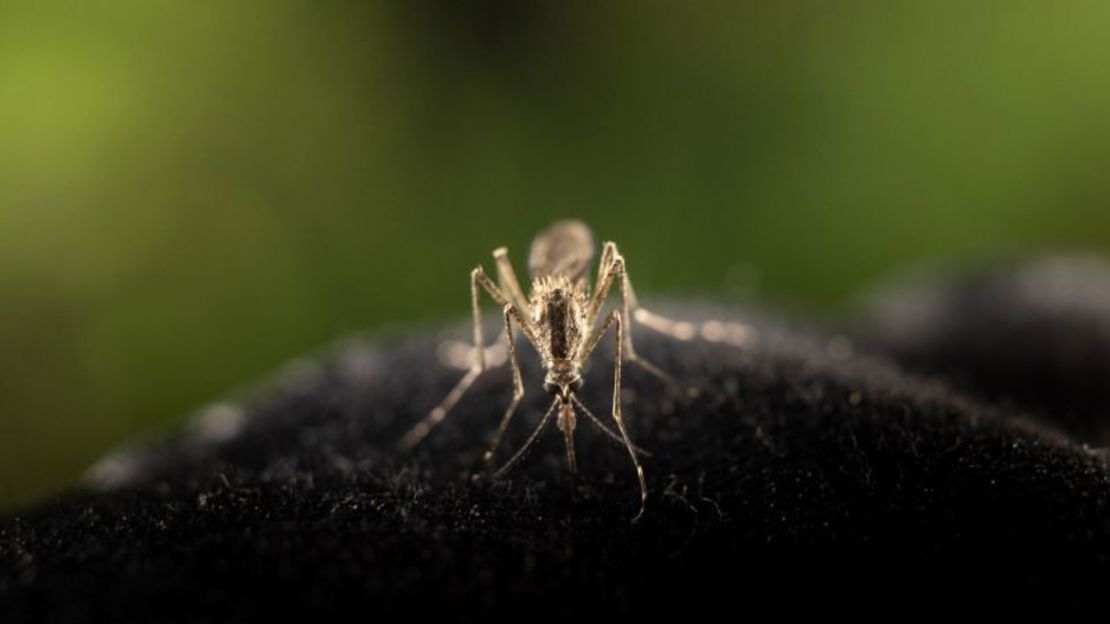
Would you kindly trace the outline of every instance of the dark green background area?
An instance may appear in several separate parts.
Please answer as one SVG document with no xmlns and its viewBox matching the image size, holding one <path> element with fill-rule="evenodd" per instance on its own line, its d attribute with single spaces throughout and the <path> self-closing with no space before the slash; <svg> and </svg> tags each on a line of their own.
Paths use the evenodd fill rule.
<svg viewBox="0 0 1110 624">
<path fill-rule="evenodd" d="M 169 426 L 215 397 L 351 332 L 461 318 L 467 313 L 467 271 L 505 244 L 520 262 L 533 233 L 555 217 L 578 216 L 621 245 L 640 291 L 759 297 L 780 304 L 830 310 L 905 267 L 958 263 L 1028 250 L 1110 247 L 1110 2 L 412 2 L 118 2 L 3 3 L 0 14 L 0 505 L 7 507 L 72 482 L 95 457 L 134 434 Z"/>
</svg>

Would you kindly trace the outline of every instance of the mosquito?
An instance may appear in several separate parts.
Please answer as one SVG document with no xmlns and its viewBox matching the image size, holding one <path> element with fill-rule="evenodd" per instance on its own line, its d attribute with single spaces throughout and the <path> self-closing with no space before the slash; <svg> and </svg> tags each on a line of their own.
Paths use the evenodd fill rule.
<svg viewBox="0 0 1110 624">
<path fill-rule="evenodd" d="M 643 515 L 648 497 L 644 473 L 638 454 L 649 454 L 632 444 L 622 415 L 621 396 L 622 359 L 626 359 L 668 384 L 677 385 L 676 379 L 636 353 L 631 334 L 624 331 L 634 317 L 639 323 L 683 339 L 685 326 L 640 308 L 627 273 L 625 260 L 614 242 L 604 243 L 593 290 L 588 283 L 595 247 L 591 230 L 580 220 L 557 221 L 534 238 L 528 263 L 531 280 L 530 297 L 525 296 L 504 246 L 492 252 L 497 265 L 498 284 L 494 284 L 480 265 L 471 271 L 474 363 L 447 396 L 403 436 L 399 444 L 402 449 L 411 449 L 439 425 L 487 366 L 479 299 L 482 289 L 501 307 L 515 391 L 483 458 L 483 472 L 490 464 L 525 392 L 517 356 L 515 328 L 535 347 L 545 370 L 544 388 L 554 399 L 521 448 L 492 475 L 495 480 L 516 465 L 548 426 L 553 414 L 564 439 L 567 463 L 573 480 L 578 472 L 574 441 L 577 411 L 586 416 L 600 431 L 627 449 L 639 483 L 640 506 L 634 522 Z M 612 326 L 614 330 L 615 344 L 614 373 L 611 414 L 617 428 L 616 432 L 586 407 L 577 395 L 583 384 L 582 368 Z M 619 277 L 621 305 L 598 320 L 612 287 Z"/>
</svg>

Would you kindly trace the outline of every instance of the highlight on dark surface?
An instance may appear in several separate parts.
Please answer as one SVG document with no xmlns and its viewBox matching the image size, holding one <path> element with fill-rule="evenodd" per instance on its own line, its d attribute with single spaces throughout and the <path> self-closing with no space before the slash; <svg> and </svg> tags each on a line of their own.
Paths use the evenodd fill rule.
<svg viewBox="0 0 1110 624">
<path fill-rule="evenodd" d="M 565 620 L 584 614 L 681 614 L 718 608 L 737 615 L 830 607 L 877 608 L 893 599 L 917 609 L 1036 613 L 1093 617 L 1110 574 L 1110 463 L 1091 427 L 1073 428 L 1066 417 L 1072 394 L 1045 384 L 1034 401 L 1020 403 L 995 386 L 980 391 L 976 376 L 961 376 L 959 391 L 937 368 L 927 377 L 905 371 L 898 350 L 868 339 L 781 322 L 769 314 L 674 302 L 662 310 L 698 329 L 687 341 L 636 329 L 639 349 L 675 375 L 708 391 L 693 399 L 632 368 L 625 376 L 625 411 L 633 440 L 653 454 L 643 460 L 651 494 L 640 525 L 628 521 L 637 504 L 635 480 L 619 447 L 590 427 L 581 429 L 581 476 L 571 496 L 559 436 L 549 435 L 504 479 L 475 486 L 468 480 L 512 388 L 506 365 L 486 372 L 443 425 L 411 454 L 397 454 L 393 442 L 457 380 L 458 370 L 436 356 L 442 341 L 466 335 L 460 328 L 384 341 L 355 339 L 288 369 L 262 390 L 211 407 L 180 433 L 121 451 L 98 464 L 91 474 L 98 486 L 0 520 L 0 620 L 15 621 L 231 620 L 303 617 L 447 615 L 472 622 L 490 615 Z M 1067 344 L 1090 357 L 1092 340 L 1032 342 L 1008 355 L 1006 366 L 1034 368 L 1046 359 L 1038 344 L 1065 360 Z M 580 397 L 600 414 L 610 399 L 610 363 L 602 357 L 589 369 Z M 505 444 L 511 450 L 548 405 L 542 392 L 527 392 Z M 1061 312 L 1052 326 L 1100 334 L 1110 322 Z M 1064 271 L 1081 293 L 1110 284 L 1109 273 Z M 1008 305 L 991 312 L 1003 328 L 1036 308 Z M 721 342 L 721 320 L 748 328 L 744 341 Z M 1048 277 L 1029 297 L 1066 298 Z M 532 357 L 520 358 L 530 388 L 541 374 Z M 784 592 L 812 597 L 814 602 L 772 598 Z M 956 315 L 950 322 L 978 324 L 975 315 Z M 1038 389 L 1014 385 L 1014 397 Z"/>
</svg>

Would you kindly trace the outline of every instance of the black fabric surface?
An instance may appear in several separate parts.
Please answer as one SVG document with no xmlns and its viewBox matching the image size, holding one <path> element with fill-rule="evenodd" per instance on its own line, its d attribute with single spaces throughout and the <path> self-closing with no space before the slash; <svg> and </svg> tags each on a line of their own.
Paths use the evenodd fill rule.
<svg viewBox="0 0 1110 624">
<path fill-rule="evenodd" d="M 1039 257 L 996 266 L 966 274 L 904 283 L 875 296 L 860 329 L 860 336 L 870 347 L 889 354 L 910 371 L 944 377 L 953 387 L 1010 409 L 1032 412 L 1074 434 L 1079 439 L 1101 447 L 1110 444 L 1110 312 L 1110 262 L 1095 254 Z"/>
<path fill-rule="evenodd" d="M 507 366 L 485 373 L 440 428 L 410 455 L 394 451 L 396 439 L 440 399 L 462 374 L 437 360 L 436 347 L 444 337 L 466 338 L 465 327 L 399 339 L 348 342 L 319 358 L 304 359 L 242 398 L 210 408 L 185 431 L 115 454 L 93 469 L 94 486 L 0 519 L 0 621 L 245 621 L 447 616 L 454 620 L 576 620 L 614 614 L 691 619 L 836 611 L 903 619 L 928 614 L 1100 619 L 1110 575 L 1110 469 L 1097 432 L 1104 378 L 1088 375 L 1091 360 L 1106 366 L 1106 342 L 1063 339 L 1068 332 L 1105 336 L 1110 318 L 1068 307 L 1065 287 L 1027 292 L 1029 304 L 991 306 L 990 280 L 961 287 L 934 321 L 944 326 L 911 349 L 896 340 L 897 310 L 884 306 L 860 332 L 870 346 L 738 311 L 679 304 L 666 309 L 684 320 L 727 319 L 747 325 L 749 341 L 740 346 L 697 339 L 682 342 L 637 328 L 637 348 L 657 364 L 705 392 L 695 399 L 667 389 L 638 369 L 625 367 L 625 412 L 633 439 L 654 454 L 643 460 L 651 492 L 646 515 L 633 526 L 638 493 L 626 453 L 582 419 L 578 426 L 580 478 L 573 498 L 556 430 L 503 481 L 473 486 L 468 480 L 512 390 Z M 506 447 L 519 445 L 547 405 L 534 353 L 524 347 L 526 397 Z M 609 414 L 612 344 L 607 343 L 587 374 L 582 398 L 599 416 Z M 1048 362 L 1059 380 L 1022 393 Z M 1095 270 L 1078 278 L 1105 285 L 1108 274 Z M 1005 349 L 1005 362 L 992 369 L 990 349 Z M 1073 407 L 1076 395 L 1088 389 L 1086 411 Z M 987 335 L 1002 330 L 1001 345 Z"/>
</svg>

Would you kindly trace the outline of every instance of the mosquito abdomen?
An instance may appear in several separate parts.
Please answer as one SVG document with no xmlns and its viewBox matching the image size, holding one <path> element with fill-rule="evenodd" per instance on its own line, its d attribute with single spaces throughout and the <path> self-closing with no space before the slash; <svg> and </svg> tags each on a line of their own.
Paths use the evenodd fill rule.
<svg viewBox="0 0 1110 624">
<path fill-rule="evenodd" d="M 588 272 L 594 253 L 594 240 L 590 229 L 583 222 L 576 220 L 562 220 L 554 223 L 534 238 L 529 255 L 529 271 L 532 279 L 563 276 L 572 281 L 584 278 Z"/>
</svg>

